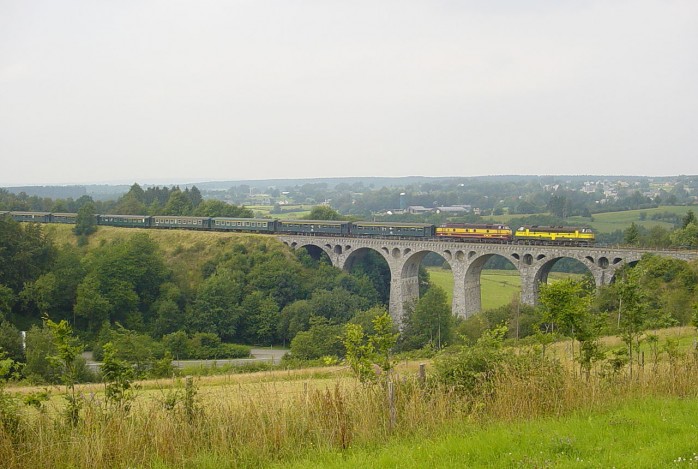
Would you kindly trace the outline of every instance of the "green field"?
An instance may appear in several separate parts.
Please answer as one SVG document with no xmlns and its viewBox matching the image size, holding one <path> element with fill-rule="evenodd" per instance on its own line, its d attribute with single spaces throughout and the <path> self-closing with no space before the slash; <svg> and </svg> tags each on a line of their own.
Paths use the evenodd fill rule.
<svg viewBox="0 0 698 469">
<path fill-rule="evenodd" d="M 661 214 L 667 212 L 675 214 L 679 217 L 683 217 L 690 209 L 695 211 L 696 207 L 684 206 L 668 206 L 650 209 L 634 210 L 619 212 L 599 213 L 593 215 L 593 221 L 589 223 L 589 219 L 580 217 L 570 217 L 570 224 L 577 224 L 588 223 L 598 232 L 612 232 L 618 230 L 625 230 L 634 222 L 635 224 L 649 229 L 654 226 L 660 226 L 666 229 L 673 229 L 673 224 L 664 221 L 651 219 L 653 214 Z M 641 219 L 643 212 L 645 215 L 645 220 Z"/>
<path fill-rule="evenodd" d="M 481 276 L 481 306 L 483 311 L 500 307 L 510 303 L 520 294 L 521 288 L 520 276 L 518 271 L 498 270 L 483 270 Z M 453 282 L 453 276 L 451 271 L 446 269 L 435 267 L 429 267 L 427 270 L 429 274 L 431 282 L 443 289 L 446 293 L 449 304 L 452 302 Z M 549 279 L 553 280 L 562 278 L 571 274 L 554 272 L 550 274 Z"/>
<path fill-rule="evenodd" d="M 596 232 L 607 233 L 613 232 L 617 230 L 625 230 L 634 222 L 636 225 L 648 228 L 655 226 L 660 226 L 667 229 L 673 228 L 673 224 L 659 220 L 652 220 L 652 215 L 668 212 L 676 215 L 682 217 L 690 210 L 696 211 L 697 207 L 687 206 L 662 206 L 662 207 L 646 209 L 592 214 L 592 219 L 581 217 L 571 217 L 566 220 L 566 224 L 573 225 L 590 225 Z M 509 223 L 512 219 L 525 217 L 527 215 L 523 215 L 511 214 L 513 215 L 491 216 L 482 217 L 485 221 L 492 222 Z M 644 212 L 645 220 L 640 219 Z M 548 215 L 546 213 L 538 215 Z"/>
<path fill-rule="evenodd" d="M 282 213 L 271 214 L 273 206 L 269 205 L 250 205 L 244 207 L 253 211 L 256 217 L 265 217 L 287 219 L 307 219 L 313 206 L 312 205 L 294 204 L 281 206 Z"/>
<path fill-rule="evenodd" d="M 349 468 L 361 467 L 382 468 L 492 468 L 496 467 L 517 468 L 527 467 L 536 468 L 571 467 L 577 468 L 602 467 L 631 468 L 689 467 L 698 466 L 698 447 L 695 434 L 696 428 L 695 417 L 698 413 L 698 399 L 668 398 L 633 399 L 601 411 L 584 411 L 558 418 L 547 418 L 515 422 L 502 422 L 481 426 L 463 422 L 443 429 L 442 434 L 426 438 L 404 438 L 376 448 L 359 448 L 345 452 L 324 452 L 292 465 L 282 464 L 287 468 Z"/>
<path fill-rule="evenodd" d="M 481 277 L 481 290 L 482 310 L 490 309 L 499 307 L 510 303 L 514 297 L 518 295 L 520 291 L 520 277 L 517 271 L 489 270 L 483 270 Z M 439 268 L 427 268 L 431 282 L 440 287 L 446 292 L 449 303 L 450 304 L 452 300 L 453 288 L 453 276 L 450 270 Z"/>
</svg>

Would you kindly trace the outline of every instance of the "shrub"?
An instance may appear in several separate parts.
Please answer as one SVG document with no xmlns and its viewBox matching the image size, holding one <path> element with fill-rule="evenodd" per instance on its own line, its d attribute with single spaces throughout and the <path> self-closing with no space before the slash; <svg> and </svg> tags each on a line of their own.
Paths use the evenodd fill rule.
<svg viewBox="0 0 698 469">
<path fill-rule="evenodd" d="M 467 392 L 487 392 L 496 373 L 502 365 L 505 356 L 502 347 L 503 341 L 507 331 L 506 326 L 500 326 L 485 332 L 474 346 L 459 346 L 448 349 L 436 356 L 434 363 L 437 381 L 455 389 Z"/>
</svg>

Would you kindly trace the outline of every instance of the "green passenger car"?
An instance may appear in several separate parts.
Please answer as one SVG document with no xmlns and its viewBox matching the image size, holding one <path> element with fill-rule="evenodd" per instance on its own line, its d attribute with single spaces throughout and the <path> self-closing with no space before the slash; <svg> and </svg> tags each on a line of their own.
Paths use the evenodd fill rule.
<svg viewBox="0 0 698 469">
<path fill-rule="evenodd" d="M 151 226 L 151 216 L 135 215 L 114 215 L 111 214 L 107 215 L 97 215 L 97 224 L 99 225 L 123 227 L 146 228 Z"/>
<path fill-rule="evenodd" d="M 211 219 L 211 229 L 219 231 L 261 232 L 275 232 L 276 228 L 276 219 L 250 218 L 220 217 L 215 217 Z"/>
<path fill-rule="evenodd" d="M 151 227 L 156 228 L 179 229 L 193 229 L 206 230 L 210 228 L 210 217 L 198 217 L 182 216 L 166 215 L 164 216 L 151 216 Z"/>
<path fill-rule="evenodd" d="M 51 212 L 38 212 L 16 211 L 11 211 L 10 215 L 15 221 L 20 222 L 51 223 Z"/>
<path fill-rule="evenodd" d="M 402 223 L 398 222 L 394 223 L 382 222 L 352 222 L 351 233 L 358 236 L 396 237 L 402 237 L 417 238 L 430 237 L 434 236 L 435 227 L 431 224 L 417 223 Z"/>
<path fill-rule="evenodd" d="M 71 224 L 75 224 L 77 219 L 77 213 L 52 213 L 52 222 L 54 223 Z"/>
<path fill-rule="evenodd" d="M 304 234 L 313 235 L 348 235 L 349 231 L 350 223 L 346 221 L 316 220 L 279 220 L 277 224 L 277 232 L 284 233 Z"/>
</svg>

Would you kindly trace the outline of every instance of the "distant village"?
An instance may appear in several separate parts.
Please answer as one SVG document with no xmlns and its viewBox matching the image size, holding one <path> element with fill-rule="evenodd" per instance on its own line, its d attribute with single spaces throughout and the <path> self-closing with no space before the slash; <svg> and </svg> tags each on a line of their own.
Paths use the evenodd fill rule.
<svg viewBox="0 0 698 469">
<path fill-rule="evenodd" d="M 698 185 L 686 185 L 676 180 L 667 180 L 663 177 L 661 182 L 654 182 L 652 178 L 643 178 L 638 181 L 603 179 L 542 185 L 544 191 L 551 194 L 561 191 L 573 192 L 577 191 L 590 196 L 596 195 L 594 204 L 601 205 L 610 204 L 632 194 L 638 194 L 646 198 L 670 204 L 675 203 L 677 190 L 682 192 L 682 204 L 698 204 Z M 401 192 L 398 206 L 376 211 L 374 215 L 398 215 L 402 214 L 419 215 L 440 214 L 457 216 L 469 214 L 480 215 L 486 215 L 490 212 L 469 204 L 436 205 L 432 206 L 416 205 L 409 205 L 407 193 Z M 305 200 L 298 200 L 298 191 L 274 191 L 274 193 L 267 193 L 251 187 L 248 196 L 240 199 L 239 195 L 235 197 L 228 193 L 223 198 L 248 206 L 278 205 L 282 206 L 301 203 Z M 326 199 L 315 202 L 320 205 L 332 205 L 332 199 Z M 353 196 L 362 196 L 360 192 Z"/>
</svg>

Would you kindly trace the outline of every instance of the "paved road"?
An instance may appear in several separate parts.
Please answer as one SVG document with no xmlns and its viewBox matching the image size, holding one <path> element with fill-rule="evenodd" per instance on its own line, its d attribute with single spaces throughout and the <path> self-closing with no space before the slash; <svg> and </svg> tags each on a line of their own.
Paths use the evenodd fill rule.
<svg viewBox="0 0 698 469">
<path fill-rule="evenodd" d="M 256 359 L 264 359 L 268 360 L 273 359 L 274 363 L 278 363 L 285 354 L 288 353 L 288 350 L 281 350 L 265 348 L 251 348 L 251 355 Z"/>
<path fill-rule="evenodd" d="M 280 350 L 265 348 L 253 348 L 251 351 L 252 358 L 236 359 L 199 360 L 178 360 L 173 361 L 173 366 L 183 368 L 186 366 L 211 366 L 215 364 L 217 366 L 229 364 L 236 365 L 242 365 L 261 362 L 276 364 L 280 363 L 281 359 L 287 352 L 287 350 Z M 101 364 L 92 360 L 92 356 L 91 352 L 86 352 L 82 354 L 86 359 L 88 367 L 98 369 Z"/>
<path fill-rule="evenodd" d="M 216 366 L 227 365 L 243 365 L 251 363 L 259 363 L 259 362 L 275 364 L 279 364 L 282 358 L 287 352 L 287 350 L 278 350 L 263 348 L 253 348 L 251 351 L 252 358 L 234 359 L 200 360 L 187 360 L 173 361 L 173 365 L 180 368 L 184 368 L 186 366 L 212 366 L 215 364 Z"/>
</svg>

